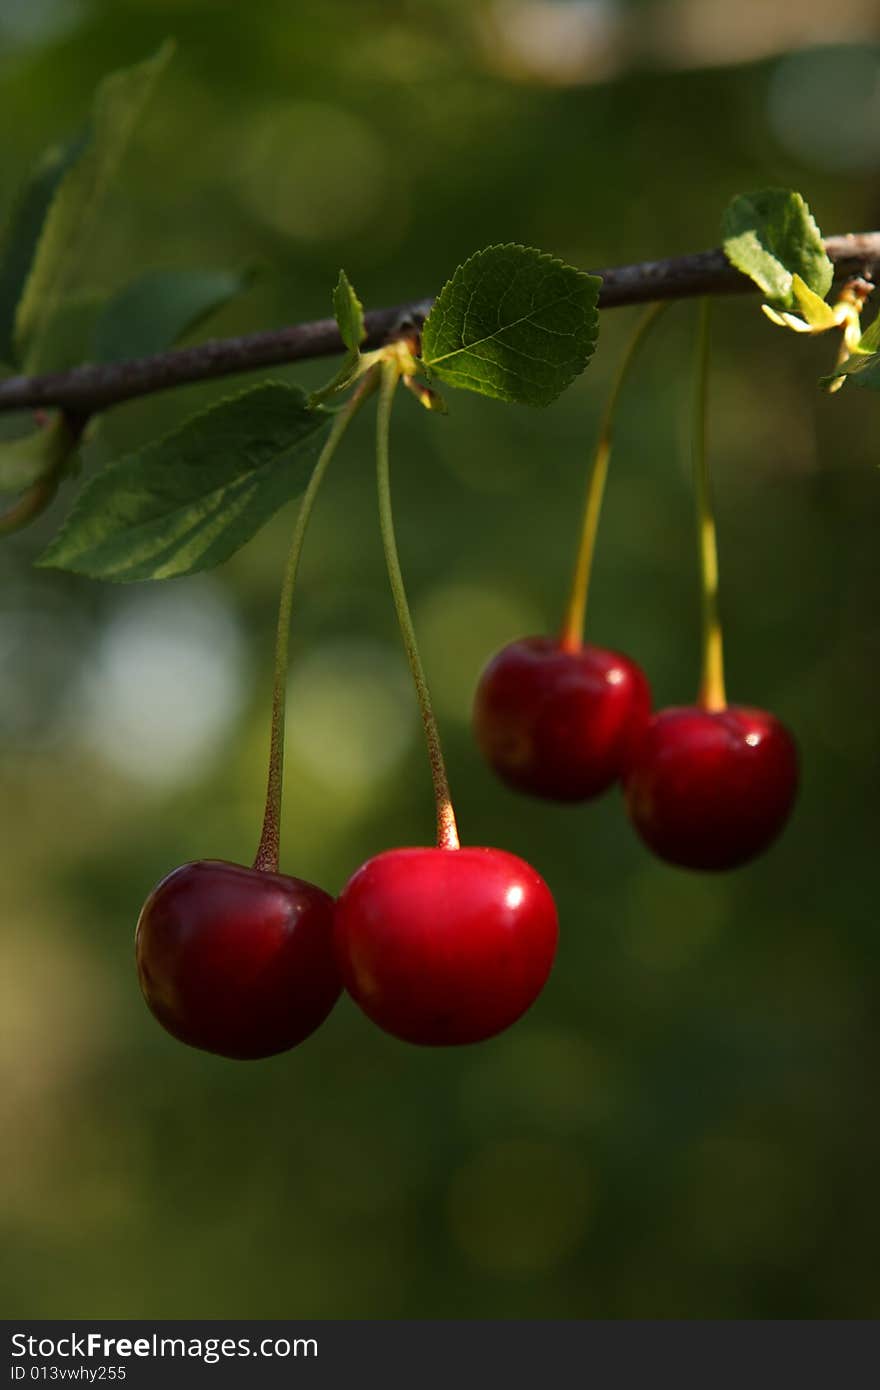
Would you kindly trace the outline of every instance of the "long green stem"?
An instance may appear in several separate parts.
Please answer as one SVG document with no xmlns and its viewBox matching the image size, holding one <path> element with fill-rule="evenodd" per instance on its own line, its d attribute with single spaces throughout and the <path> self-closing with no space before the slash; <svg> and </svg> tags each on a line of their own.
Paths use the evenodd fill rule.
<svg viewBox="0 0 880 1390">
<path fill-rule="evenodd" d="M 276 635 L 268 781 L 262 833 L 254 864 L 255 869 L 276 873 L 279 865 L 281 805 L 282 798 L 289 639 L 293 598 L 303 544 L 317 495 L 329 464 L 352 419 L 377 384 L 375 375 L 371 374 L 350 398 L 335 418 L 326 442 L 318 458 L 299 507 L 282 580 Z"/>
<path fill-rule="evenodd" d="M 400 374 L 400 363 L 391 359 L 383 364 L 377 420 L 377 474 L 380 526 L 389 580 L 404 646 L 414 683 L 425 732 L 431 769 L 436 807 L 438 848 L 458 849 L 459 840 L 439 734 L 424 670 L 421 661 L 399 562 L 393 519 L 390 485 L 389 446 L 390 423 L 393 401 Z"/>
<path fill-rule="evenodd" d="M 712 502 L 708 463 L 707 427 L 708 372 L 710 344 L 710 299 L 701 300 L 696 365 L 693 430 L 693 457 L 699 563 L 700 567 L 702 632 L 702 666 L 698 702 L 705 710 L 716 711 L 726 708 L 722 631 L 718 603 L 718 563 L 716 530 Z"/>
<path fill-rule="evenodd" d="M 598 529 L 612 446 L 614 424 L 619 397 L 639 349 L 649 329 L 668 305 L 661 302 L 650 307 L 641 317 L 627 346 L 604 409 L 588 479 L 582 526 L 571 588 L 560 635 L 560 646 L 567 651 L 575 651 L 582 647 L 589 590 Z"/>
</svg>

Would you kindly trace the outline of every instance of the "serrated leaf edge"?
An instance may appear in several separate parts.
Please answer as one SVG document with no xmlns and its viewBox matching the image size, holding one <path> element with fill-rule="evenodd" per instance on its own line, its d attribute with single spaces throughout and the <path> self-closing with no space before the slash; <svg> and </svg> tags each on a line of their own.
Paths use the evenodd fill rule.
<svg viewBox="0 0 880 1390">
<path fill-rule="evenodd" d="M 329 424 L 330 413 L 320 408 L 312 408 L 302 388 L 271 378 L 257 384 L 226 395 L 187 416 L 184 420 L 170 427 L 166 432 L 137 449 L 131 450 L 110 462 L 90 479 L 77 495 L 60 529 L 34 562 L 36 567 L 67 569 L 66 565 L 59 565 L 52 559 L 52 552 L 68 530 L 80 517 L 85 509 L 92 486 L 107 475 L 128 464 L 147 449 L 158 449 L 170 442 L 185 429 L 203 420 L 221 408 L 271 387 L 280 389 L 286 394 L 299 398 L 306 412 L 326 419 Z M 107 574 L 107 582 L 124 582 L 123 578 Z"/>
<path fill-rule="evenodd" d="M 586 283 L 594 283 L 598 291 L 603 277 L 579 269 L 548 252 L 517 242 L 494 243 L 475 252 L 459 265 L 442 287 L 423 326 L 422 333 L 423 337 L 443 296 L 452 285 L 458 275 L 465 271 L 471 264 L 491 252 L 506 251 L 528 252 L 536 256 L 535 264 L 545 262 L 554 268 L 573 272 Z M 440 357 L 422 360 L 429 370 L 463 352 L 469 351 L 485 342 L 494 340 L 502 332 L 529 320 L 528 315 L 503 326 L 496 334 L 487 335 Z M 598 314 L 594 308 L 596 319 L 596 331 L 591 339 L 595 343 L 598 336 Z M 566 296 L 555 302 L 563 303 L 572 296 Z M 550 308 L 554 305 L 548 305 L 543 308 Z"/>
</svg>

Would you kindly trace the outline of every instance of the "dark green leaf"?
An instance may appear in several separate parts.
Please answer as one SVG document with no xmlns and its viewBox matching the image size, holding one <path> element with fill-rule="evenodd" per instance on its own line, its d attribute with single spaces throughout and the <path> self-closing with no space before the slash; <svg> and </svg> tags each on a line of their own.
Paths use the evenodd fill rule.
<svg viewBox="0 0 880 1390">
<path fill-rule="evenodd" d="M 145 273 L 125 286 L 107 302 L 95 327 L 92 356 L 96 362 L 110 362 L 145 356 L 163 351 L 200 325 L 207 317 L 247 289 L 253 278 L 252 272 L 153 270 Z"/>
<path fill-rule="evenodd" d="M 441 291 L 422 332 L 422 358 L 428 370 L 450 384 L 503 400 L 539 406 L 551 403 L 587 365 L 594 350 L 598 331 L 597 302 L 600 280 L 535 249 L 511 244 L 481 250 L 460 266 Z"/>
<path fill-rule="evenodd" d="M 790 190 L 772 188 L 734 198 L 725 212 L 722 227 L 725 254 L 734 266 L 753 280 L 775 307 L 788 310 L 797 307 L 791 278 L 797 273 L 812 292 L 824 299 L 833 281 L 833 267 L 826 253 L 820 231 L 801 195 Z"/>
<path fill-rule="evenodd" d="M 82 290 L 73 292 L 58 304 L 49 316 L 29 350 L 27 360 L 28 371 L 34 374 L 62 371 L 90 360 L 92 353 L 92 340 L 95 323 L 105 299 L 104 293 L 91 290 Z"/>
<path fill-rule="evenodd" d="M 133 130 L 159 75 L 169 63 L 174 46 L 166 42 L 151 59 L 103 79 L 96 93 L 88 138 L 80 155 L 63 178 L 49 208 L 16 314 L 15 336 L 19 356 L 26 361 L 29 348 L 40 339 L 41 331 L 69 293 L 92 242 L 103 211 L 103 204 Z"/>
<path fill-rule="evenodd" d="M 18 363 L 15 342 L 16 310 L 31 267 L 46 215 L 61 181 L 82 150 L 84 137 L 80 136 L 66 144 L 52 148 L 43 156 L 14 206 L 0 245 L 0 360 L 14 365 Z"/>
<path fill-rule="evenodd" d="M 362 305 L 346 275 L 345 270 L 340 270 L 337 284 L 333 292 L 333 302 L 334 312 L 343 342 L 351 354 L 357 354 L 366 334 Z"/>
<path fill-rule="evenodd" d="M 175 431 L 108 466 L 85 487 L 65 525 L 38 563 L 115 581 L 169 578 L 212 567 L 232 556 L 283 504 L 303 489 L 332 416 L 310 410 L 300 389 L 269 382 L 222 401 L 189 419 Z"/>
<path fill-rule="evenodd" d="M 858 384 L 873 389 L 880 389 L 880 314 L 878 314 L 862 335 L 854 352 L 834 373 L 820 379 L 820 385 L 829 386 L 841 377 L 852 377 Z"/>
<path fill-rule="evenodd" d="M 858 385 L 874 390 L 880 390 L 880 353 L 858 352 L 849 357 L 834 373 L 820 379 L 820 385 L 827 386 L 844 376 Z"/>
</svg>

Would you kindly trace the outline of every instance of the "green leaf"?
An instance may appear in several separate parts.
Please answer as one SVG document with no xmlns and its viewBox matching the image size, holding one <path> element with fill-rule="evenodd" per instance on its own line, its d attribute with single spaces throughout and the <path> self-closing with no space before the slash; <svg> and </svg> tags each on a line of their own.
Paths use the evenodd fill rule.
<svg viewBox="0 0 880 1390">
<path fill-rule="evenodd" d="M 824 300 L 833 281 L 833 267 L 825 251 L 820 231 L 801 195 L 790 190 L 772 188 L 734 198 L 724 214 L 722 229 L 726 256 L 734 266 L 753 280 L 775 307 L 788 310 L 796 306 L 792 276 L 799 275 L 808 289 Z"/>
<path fill-rule="evenodd" d="M 145 356 L 162 351 L 196 328 L 214 312 L 245 291 L 253 281 L 253 271 L 249 269 L 240 272 L 155 270 L 147 272 L 132 281 L 108 300 L 95 327 L 92 351 L 93 360 L 104 363 Z"/>
<path fill-rule="evenodd" d="M 108 466 L 83 489 L 64 527 L 37 563 L 116 581 L 171 578 L 208 568 L 227 560 L 286 502 L 303 489 L 332 416 L 310 410 L 300 389 L 268 382 L 227 399 L 194 416 L 171 433 Z"/>
<path fill-rule="evenodd" d="M 16 313 L 15 337 L 19 356 L 25 360 L 30 346 L 39 339 L 40 333 L 72 287 L 100 223 L 105 196 L 111 186 L 127 144 L 158 77 L 169 63 L 174 45 L 167 41 L 150 60 L 107 76 L 97 88 L 89 133 L 81 154 L 63 178 L 51 203 Z"/>
<path fill-rule="evenodd" d="M 44 154 L 15 203 L 0 244 L 0 360 L 16 366 L 19 361 L 15 345 L 15 328 L 16 310 L 31 267 L 46 215 L 61 181 L 82 150 L 85 137 L 79 136 L 66 144 L 53 147 Z"/>
<path fill-rule="evenodd" d="M 105 299 L 105 293 L 94 290 L 80 290 L 73 292 L 58 304 L 47 319 L 37 338 L 31 345 L 27 359 L 28 372 L 35 374 L 62 371 L 91 359 L 94 326 Z"/>
<path fill-rule="evenodd" d="M 600 280 L 535 249 L 509 243 L 479 251 L 457 269 L 440 293 L 422 331 L 422 360 L 429 371 L 450 384 L 501 400 L 540 406 L 549 404 L 584 370 L 595 348 L 598 331 L 597 303 Z"/>
<path fill-rule="evenodd" d="M 344 271 L 340 269 L 338 281 L 332 296 L 334 313 L 347 353 L 339 368 L 332 378 L 310 396 L 309 403 L 313 408 L 327 399 L 344 390 L 356 381 L 360 373 L 361 358 L 360 345 L 366 336 L 363 307 Z"/>
<path fill-rule="evenodd" d="M 855 363 L 849 375 L 855 384 L 876 391 L 880 391 L 880 353 L 870 354 L 867 358 L 855 359 L 849 359 Z"/>
<path fill-rule="evenodd" d="M 366 330 L 362 304 L 348 279 L 344 270 L 340 270 L 337 284 L 333 292 L 333 304 L 335 316 L 343 342 L 351 354 L 358 354 L 360 346 L 366 336 Z"/>
<path fill-rule="evenodd" d="M 878 314 L 862 335 L 858 345 L 858 351 L 871 353 L 880 350 L 880 312 Z"/>
<path fill-rule="evenodd" d="M 827 387 L 842 377 L 846 377 L 857 385 L 880 391 L 880 352 L 868 353 L 860 351 L 851 356 L 834 372 L 820 379 L 820 384 Z"/>
</svg>

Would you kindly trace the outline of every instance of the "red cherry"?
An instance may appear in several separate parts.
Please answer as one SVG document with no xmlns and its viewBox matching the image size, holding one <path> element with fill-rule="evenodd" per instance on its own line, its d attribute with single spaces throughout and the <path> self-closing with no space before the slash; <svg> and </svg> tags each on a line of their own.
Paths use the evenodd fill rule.
<svg viewBox="0 0 880 1390">
<path fill-rule="evenodd" d="M 713 712 L 695 706 L 665 709 L 653 717 L 636 751 L 624 783 L 627 811 L 640 836 L 656 854 L 673 863 L 696 869 L 717 870 L 736 867 L 763 851 L 780 833 L 791 811 L 798 784 L 797 750 L 789 733 L 775 717 L 758 709 L 734 706 Z"/>
<path fill-rule="evenodd" d="M 296 878 L 255 870 L 224 861 L 200 861 L 181 866 L 161 881 L 146 901 L 137 923 L 136 952 L 140 983 L 147 1004 L 166 1030 L 183 1042 L 230 1058 L 253 1059 L 284 1051 L 303 1041 L 325 1020 L 342 990 L 332 947 L 333 899 L 320 888 Z"/>
<path fill-rule="evenodd" d="M 474 725 L 477 742 L 488 763 L 509 786 L 534 795 L 562 801 L 585 800 L 603 792 L 624 772 L 631 750 L 647 724 L 651 710 L 650 686 L 640 667 L 624 655 L 590 644 L 568 651 L 552 638 L 539 636 L 520 639 L 506 646 L 492 658 L 479 680 L 474 707 Z"/>
<path fill-rule="evenodd" d="M 350 878 L 337 903 L 333 940 L 346 989 L 374 1023 L 400 1039 L 426 1045 L 464 1044 L 483 1040 L 505 1029 L 530 1008 L 548 978 L 557 946 L 558 922 L 554 901 L 545 882 L 533 868 L 513 854 L 490 848 L 403 848 L 387 851 L 368 861 Z"/>
</svg>

